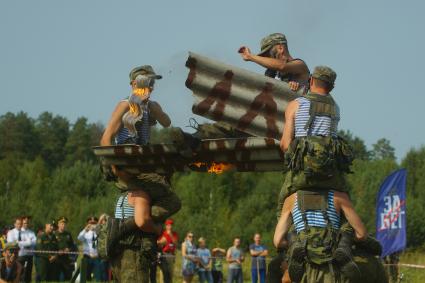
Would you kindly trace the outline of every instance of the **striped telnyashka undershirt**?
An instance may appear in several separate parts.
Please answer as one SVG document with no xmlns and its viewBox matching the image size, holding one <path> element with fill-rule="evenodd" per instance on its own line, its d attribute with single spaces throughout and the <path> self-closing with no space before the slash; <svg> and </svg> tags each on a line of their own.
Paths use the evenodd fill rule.
<svg viewBox="0 0 425 283">
<path fill-rule="evenodd" d="M 323 214 L 320 210 L 306 210 L 305 214 L 308 226 L 317 227 L 323 227 L 323 228 L 327 227 L 327 222 Z M 334 203 L 334 192 L 329 190 L 328 195 L 328 203 L 327 214 L 332 226 L 336 229 L 340 229 L 340 217 L 335 208 Z M 295 197 L 295 202 L 294 206 L 292 210 L 292 216 L 294 225 L 298 233 L 305 229 L 305 225 L 303 221 L 302 213 L 298 207 L 297 197 Z"/>
<path fill-rule="evenodd" d="M 304 97 L 300 97 L 295 100 L 299 102 L 299 107 L 295 115 L 295 137 L 316 136 L 337 136 L 337 126 L 340 119 L 340 113 L 338 105 L 336 105 L 336 120 L 335 125 L 336 125 L 335 129 L 331 129 L 331 118 L 326 116 L 316 116 L 309 131 L 305 129 L 305 125 L 306 125 L 310 117 L 309 113 L 310 109 L 310 100 Z"/>
<path fill-rule="evenodd" d="M 127 194 L 124 196 L 120 196 L 117 202 L 115 210 L 115 218 L 122 219 L 124 219 L 135 216 L 134 215 L 134 207 L 130 206 L 128 202 L 128 196 Z"/>
<path fill-rule="evenodd" d="M 141 121 L 138 121 L 135 126 L 137 131 L 137 136 L 132 138 L 129 131 L 126 127 L 122 127 L 118 132 L 115 139 L 116 144 L 133 144 L 144 145 L 148 144 L 150 136 L 149 109 L 148 104 L 144 104 L 142 107 L 143 115 Z"/>
</svg>

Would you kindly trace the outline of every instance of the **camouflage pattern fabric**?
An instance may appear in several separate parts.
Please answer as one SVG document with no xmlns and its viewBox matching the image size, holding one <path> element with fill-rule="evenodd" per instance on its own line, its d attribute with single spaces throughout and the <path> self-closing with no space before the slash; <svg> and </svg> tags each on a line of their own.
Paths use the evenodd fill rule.
<svg viewBox="0 0 425 283">
<path fill-rule="evenodd" d="M 287 41 L 285 35 L 281 33 L 274 33 L 262 38 L 262 39 L 260 43 L 261 49 L 260 53 L 257 55 L 262 56 L 263 56 L 271 50 L 273 46 L 274 46 L 277 44 L 287 44 Z"/>
<path fill-rule="evenodd" d="M 349 280 L 342 277 L 334 271 L 336 271 L 332 265 L 328 264 L 320 265 L 310 264 L 306 264 L 305 272 L 300 283 L 313 283 L 311 282 L 320 283 L 349 283 Z"/>
<path fill-rule="evenodd" d="M 165 176 L 154 173 L 144 173 L 135 178 L 132 179 L 127 183 L 119 179 L 116 184 L 118 188 L 124 191 L 129 190 L 127 191 L 141 190 L 145 191 L 151 198 L 151 211 L 152 217 L 155 222 L 162 222 L 180 210 L 181 206 L 181 202 L 176 193 L 172 191 L 170 185 Z"/>
<path fill-rule="evenodd" d="M 350 167 L 353 158 L 350 146 L 344 140 L 339 138 L 323 137 L 307 137 L 294 140 L 285 155 L 285 163 L 289 170 L 286 174 L 278 199 L 277 216 L 279 219 L 285 198 L 299 190 L 304 189 L 319 189 L 334 190 L 349 193 L 349 188 L 347 184 L 345 174 L 350 172 Z"/>
<path fill-rule="evenodd" d="M 337 75 L 330 67 L 324 66 L 316 66 L 312 74 L 312 76 L 313 78 L 321 80 L 330 84 L 330 85 L 334 85 Z"/>
<path fill-rule="evenodd" d="M 362 274 L 361 283 L 388 283 L 388 278 L 385 272 L 385 270 L 380 259 L 376 257 L 370 255 L 364 254 L 357 254 L 354 258 L 355 262 L 358 266 Z M 300 283 L 309 283 L 313 282 L 318 283 L 355 283 L 350 281 L 342 275 L 339 274 L 338 269 L 334 266 L 332 266 L 332 271 L 329 264 L 321 265 L 309 264 L 307 263 L 304 275 Z"/>
<path fill-rule="evenodd" d="M 306 178 L 304 172 L 296 173 L 292 172 L 294 171 L 288 171 L 285 176 L 284 182 L 281 189 L 278 197 L 277 216 L 279 220 L 285 199 L 290 195 L 296 192 L 301 189 L 316 188 L 325 190 L 330 188 L 336 191 L 346 192 L 349 193 L 349 188 L 346 183 L 345 174 L 337 172 L 332 178 L 324 179 L 318 179 L 312 180 Z"/>
<path fill-rule="evenodd" d="M 64 278 L 66 281 L 70 280 L 73 272 L 74 268 L 73 260 L 71 259 L 71 255 L 58 255 L 57 264 L 59 274 L 63 272 Z M 63 232 L 56 231 L 55 234 L 57 240 L 58 246 L 58 250 L 62 250 L 69 249 L 69 251 L 76 251 L 77 249 L 73 240 L 71 233 L 67 231 L 63 231 Z"/>
<path fill-rule="evenodd" d="M 129 75 L 130 83 L 138 76 L 136 75 L 144 75 L 149 76 L 156 79 L 161 79 L 162 77 L 161 75 L 157 75 L 151 65 L 144 65 L 142 66 L 136 67 L 130 71 Z"/>
<path fill-rule="evenodd" d="M 138 231 L 120 240 L 117 248 L 122 252 L 111 259 L 111 264 L 114 275 L 118 282 L 136 282 L 149 283 L 151 267 L 156 259 L 157 252 L 156 237 L 149 234 Z M 117 185 L 121 190 L 143 190 L 151 197 L 151 211 L 152 219 L 156 222 L 163 222 L 172 215 L 181 209 L 181 202 L 177 195 L 171 190 L 170 185 L 167 179 L 164 175 L 153 173 L 143 173 L 132 179 L 127 184 L 120 179 Z"/>
<path fill-rule="evenodd" d="M 59 277 L 59 272 L 58 267 L 57 260 L 50 262 L 49 259 L 50 256 L 55 256 L 55 254 L 40 253 L 36 255 L 39 259 L 38 272 L 40 276 L 40 281 L 58 281 Z M 37 239 L 36 246 L 36 250 L 40 250 L 57 251 L 58 249 L 58 243 L 56 238 L 53 233 L 48 234 L 44 233 L 39 237 Z"/>
<path fill-rule="evenodd" d="M 123 283 L 138 282 L 145 283 L 149 283 L 150 277 L 149 273 L 152 265 L 156 259 L 157 252 L 156 237 L 148 236 L 141 233 L 136 233 L 120 241 L 120 249 L 122 252 L 110 260 L 112 270 L 114 277 L 118 282 Z"/>
</svg>

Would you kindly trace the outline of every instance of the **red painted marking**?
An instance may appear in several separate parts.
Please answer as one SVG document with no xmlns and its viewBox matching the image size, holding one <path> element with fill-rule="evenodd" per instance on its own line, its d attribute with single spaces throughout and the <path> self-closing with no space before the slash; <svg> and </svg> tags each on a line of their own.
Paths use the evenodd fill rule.
<svg viewBox="0 0 425 283">
<path fill-rule="evenodd" d="M 211 90 L 208 96 L 202 101 L 197 105 L 193 105 L 192 112 L 202 116 L 207 113 L 216 101 L 216 105 L 212 113 L 212 118 L 216 121 L 220 121 L 223 115 L 224 110 L 226 105 L 226 101 L 230 96 L 233 74 L 232 70 L 227 70 L 224 75 L 224 80 L 217 82 Z"/>
<path fill-rule="evenodd" d="M 255 97 L 254 101 L 252 102 L 248 111 L 240 119 L 237 128 L 243 131 L 249 126 L 256 116 L 258 116 L 261 109 L 264 108 L 265 112 L 265 116 L 264 117 L 266 121 L 267 127 L 266 137 L 271 138 L 278 138 L 279 133 L 276 122 L 277 105 L 273 98 L 271 94 L 273 88 L 272 84 L 267 82 L 264 87 L 261 93 Z"/>
</svg>

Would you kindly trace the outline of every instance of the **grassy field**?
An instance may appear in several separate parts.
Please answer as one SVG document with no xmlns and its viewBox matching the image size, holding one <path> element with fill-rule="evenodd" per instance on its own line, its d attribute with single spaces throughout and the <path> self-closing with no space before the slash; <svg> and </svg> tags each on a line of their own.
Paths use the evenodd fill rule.
<svg viewBox="0 0 425 283">
<path fill-rule="evenodd" d="M 412 268 L 406 267 L 401 267 L 400 269 L 400 273 L 403 274 L 403 278 L 402 282 L 422 283 L 425 282 L 425 269 Z M 404 263 L 421 265 L 425 265 L 425 250 L 421 250 L 423 251 L 406 252 L 401 256 L 400 263 Z"/>
<path fill-rule="evenodd" d="M 425 283 L 425 269 L 412 268 L 408 267 L 401 267 L 400 272 L 404 276 L 401 282 L 412 283 Z M 405 263 L 421 265 L 425 265 L 425 251 L 416 251 L 412 252 L 407 252 L 401 255 L 400 263 Z M 181 257 L 180 253 L 176 256 L 176 261 L 174 271 L 174 282 L 182 282 L 181 269 Z M 250 269 L 251 260 L 249 256 L 246 256 L 246 259 L 243 265 L 244 282 L 251 282 L 251 278 Z M 227 264 L 224 264 L 224 280 L 226 283 L 227 275 Z M 194 283 L 199 282 L 198 277 L 195 275 L 192 282 Z"/>
<path fill-rule="evenodd" d="M 400 267 L 400 273 L 403 274 L 403 278 L 401 282 L 412 283 L 425 283 L 425 269 L 412 268 L 408 267 Z M 401 255 L 400 263 L 414 264 L 421 265 L 425 265 L 425 251 L 423 250 L 421 251 L 412 251 L 406 252 Z M 181 267 L 182 261 L 180 252 L 178 251 L 174 268 L 174 282 L 182 282 Z M 250 269 L 251 260 L 249 255 L 247 255 L 243 265 L 244 282 L 251 282 L 251 278 Z M 227 264 L 224 264 L 224 282 L 226 282 L 227 276 Z M 195 275 L 192 282 L 195 283 L 199 282 L 197 274 Z M 157 277 L 159 283 L 164 283 L 160 280 L 159 267 Z M 270 258 L 267 259 L 270 260 Z"/>
</svg>

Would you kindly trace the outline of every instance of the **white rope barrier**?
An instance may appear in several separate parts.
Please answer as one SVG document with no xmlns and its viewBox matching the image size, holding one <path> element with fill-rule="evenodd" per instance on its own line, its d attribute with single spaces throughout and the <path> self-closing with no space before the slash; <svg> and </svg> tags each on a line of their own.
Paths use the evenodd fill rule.
<svg viewBox="0 0 425 283">
<path fill-rule="evenodd" d="M 68 255 L 84 255 L 84 252 L 80 251 L 61 251 L 41 250 L 25 250 L 26 252 L 36 254 L 47 254 Z M 400 263 L 396 264 L 382 264 L 385 266 L 391 266 L 408 267 L 412 268 L 425 269 L 425 265 L 414 264 L 404 263 Z M 160 254 L 159 258 L 174 258 L 178 257 L 176 255 L 168 254 Z M 225 260 L 225 257 L 216 257 L 210 256 L 209 259 L 218 259 Z M 270 256 L 265 258 L 266 262 L 271 260 Z M 194 256 L 194 258 L 198 258 L 200 257 Z M 4 251 L 1 248 L 0 251 Z"/>
</svg>

